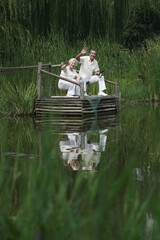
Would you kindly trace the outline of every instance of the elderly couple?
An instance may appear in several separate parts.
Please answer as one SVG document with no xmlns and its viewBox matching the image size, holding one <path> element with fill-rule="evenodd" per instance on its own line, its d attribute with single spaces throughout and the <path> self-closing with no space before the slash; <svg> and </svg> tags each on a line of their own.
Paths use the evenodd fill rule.
<svg viewBox="0 0 160 240">
<path fill-rule="evenodd" d="M 99 90 L 98 95 L 101 96 L 107 96 L 107 94 L 103 92 L 106 88 L 105 84 L 104 77 L 100 75 L 98 63 L 95 59 L 96 55 L 97 55 L 97 51 L 93 49 L 90 50 L 89 55 L 90 56 L 81 56 L 85 54 L 86 54 L 87 49 L 83 48 L 80 53 L 75 57 L 77 58 L 71 58 L 66 64 L 62 66 L 61 75 L 62 76 L 72 80 L 75 79 L 79 82 L 83 82 L 84 84 L 84 96 L 87 96 L 86 87 L 86 83 L 90 83 L 91 84 L 95 82 L 99 82 Z M 60 79 L 58 85 L 59 89 L 67 90 L 67 96 L 69 97 L 76 96 L 74 95 L 79 96 L 80 94 L 80 87 L 74 84 Z M 81 65 L 79 73 L 79 75 L 76 71 L 75 68 L 77 64 L 77 60 Z M 95 75 L 92 76 L 93 72 Z"/>
</svg>

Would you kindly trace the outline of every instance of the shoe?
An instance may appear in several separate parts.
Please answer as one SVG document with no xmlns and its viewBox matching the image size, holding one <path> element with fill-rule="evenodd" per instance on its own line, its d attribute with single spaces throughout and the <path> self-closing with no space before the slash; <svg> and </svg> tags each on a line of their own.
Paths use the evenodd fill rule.
<svg viewBox="0 0 160 240">
<path fill-rule="evenodd" d="M 65 96 L 69 97 L 73 97 L 73 95 L 68 94 Z"/>
<path fill-rule="evenodd" d="M 84 94 L 84 96 L 89 96 L 86 91 Z"/>
<path fill-rule="evenodd" d="M 107 94 L 102 91 L 98 93 L 98 96 L 107 96 L 109 94 Z"/>
<path fill-rule="evenodd" d="M 101 133 L 99 134 L 103 134 L 109 131 L 107 130 L 109 129 L 104 129 L 106 130 L 102 130 L 98 131 Z"/>
</svg>

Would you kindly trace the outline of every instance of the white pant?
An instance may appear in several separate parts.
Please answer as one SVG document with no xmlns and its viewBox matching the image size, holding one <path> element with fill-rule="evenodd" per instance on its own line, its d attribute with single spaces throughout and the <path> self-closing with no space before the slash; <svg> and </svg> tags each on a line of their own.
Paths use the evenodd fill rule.
<svg viewBox="0 0 160 240">
<path fill-rule="evenodd" d="M 97 75 L 92 76 L 91 78 L 87 78 L 86 79 L 84 75 L 82 78 L 84 79 L 85 78 L 85 82 L 83 79 L 84 83 L 84 85 L 88 82 L 91 84 L 97 82 L 98 82 L 99 86 L 99 92 L 100 92 L 106 89 L 104 78 L 104 76 L 101 76 L 101 77 Z M 86 87 L 85 88 L 86 90 Z"/>
<path fill-rule="evenodd" d="M 59 89 L 64 90 L 68 90 L 67 93 L 67 94 L 71 95 L 75 95 L 79 96 L 80 94 L 80 87 L 77 85 L 63 80 L 59 80 L 58 85 Z M 84 91 L 86 91 L 86 80 L 83 76 L 80 81 L 80 82 L 84 82 Z"/>
<path fill-rule="evenodd" d="M 67 94 L 71 95 L 75 95 L 76 91 L 76 85 L 72 83 L 62 80 L 59 80 L 58 85 L 59 89 L 64 90 L 68 90 L 67 93 Z"/>
</svg>

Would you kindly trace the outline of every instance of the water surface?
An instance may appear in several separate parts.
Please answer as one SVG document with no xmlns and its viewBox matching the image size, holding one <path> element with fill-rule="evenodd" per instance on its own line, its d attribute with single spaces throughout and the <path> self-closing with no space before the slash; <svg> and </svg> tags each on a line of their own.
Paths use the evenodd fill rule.
<svg viewBox="0 0 160 240">
<path fill-rule="evenodd" d="M 14 234 L 4 219 L 9 218 L 23 240 L 23 236 L 34 237 L 37 231 L 42 238 L 47 239 L 53 236 L 57 239 L 100 239 L 158 239 L 159 235 L 160 210 L 159 205 L 160 196 L 159 189 L 160 173 L 160 133 L 159 129 L 160 105 L 144 104 L 122 105 L 120 115 L 105 116 L 105 119 L 93 119 L 83 122 L 71 119 L 59 120 L 38 121 L 31 118 L 1 118 L 0 127 L 0 136 L 1 170 L 0 185 L 4 193 L 6 201 L 1 197 L 0 203 L 5 207 L 1 217 L 4 228 Z M 25 213 L 28 213 L 27 223 L 25 227 L 21 222 L 26 221 Z M 34 224 L 31 231 L 29 231 L 32 220 Z M 32 200 L 36 206 L 33 212 Z"/>
</svg>

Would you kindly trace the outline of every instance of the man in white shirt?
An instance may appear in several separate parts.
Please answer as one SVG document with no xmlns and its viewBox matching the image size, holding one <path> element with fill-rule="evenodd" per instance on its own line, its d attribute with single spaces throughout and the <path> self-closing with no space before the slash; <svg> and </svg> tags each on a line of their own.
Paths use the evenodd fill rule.
<svg viewBox="0 0 160 240">
<path fill-rule="evenodd" d="M 107 96 L 107 94 L 103 92 L 106 88 L 104 78 L 103 76 L 100 76 L 99 68 L 98 63 L 95 59 L 96 55 L 97 55 L 97 51 L 93 49 L 90 50 L 89 55 L 90 56 L 81 56 L 84 55 L 86 53 L 87 49 L 85 48 L 83 48 L 80 53 L 76 56 L 76 60 L 81 64 L 80 70 L 80 74 L 83 79 L 85 78 L 85 82 L 87 83 L 88 82 L 91 84 L 97 82 L 99 83 L 99 91 L 98 95 L 103 96 Z M 92 76 L 93 72 L 96 75 Z"/>
<path fill-rule="evenodd" d="M 108 132 L 108 129 L 106 129 L 102 131 L 99 131 L 100 135 L 100 139 L 98 144 L 98 142 L 94 142 L 88 143 L 87 138 L 87 134 L 85 135 L 84 142 L 85 145 L 83 150 L 82 151 L 82 170 L 96 170 L 98 164 L 99 164 L 101 156 L 101 152 L 105 152 L 106 143 L 107 139 L 107 136 L 102 133 Z"/>
</svg>

